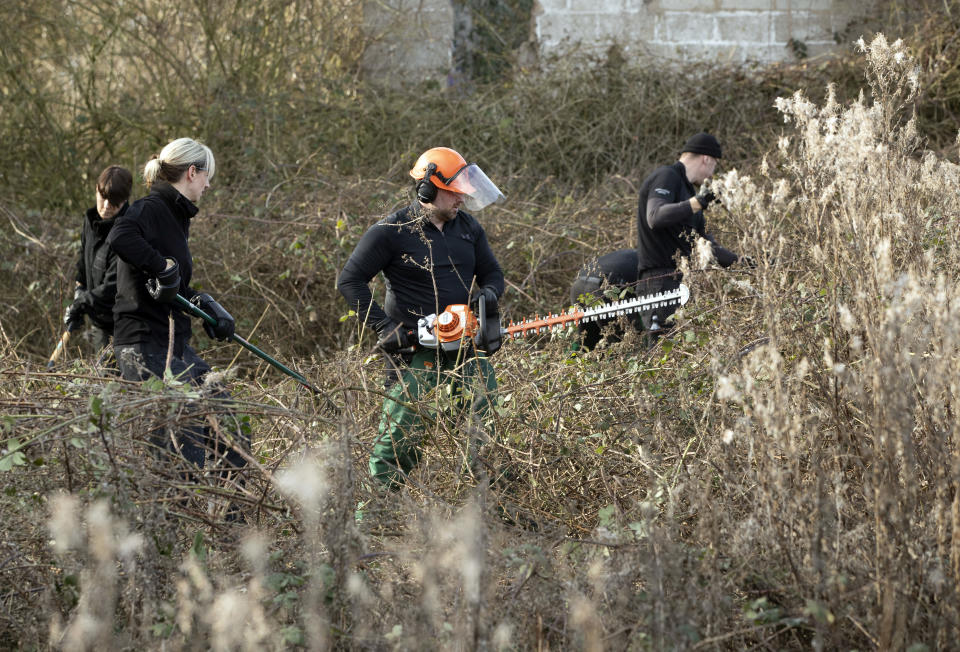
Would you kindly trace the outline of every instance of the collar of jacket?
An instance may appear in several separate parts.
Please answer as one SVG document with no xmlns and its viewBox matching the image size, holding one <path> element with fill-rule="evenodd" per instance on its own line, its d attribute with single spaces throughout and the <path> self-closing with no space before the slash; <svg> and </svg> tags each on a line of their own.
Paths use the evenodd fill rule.
<svg viewBox="0 0 960 652">
<path fill-rule="evenodd" d="M 105 237 L 116 222 L 125 212 L 129 204 L 125 202 L 121 207 L 114 217 L 108 220 L 102 220 L 95 206 L 86 211 L 86 220 L 95 234 L 99 237 Z"/>
<path fill-rule="evenodd" d="M 169 205 L 173 213 L 178 217 L 189 219 L 196 215 L 200 209 L 191 201 L 180 193 L 177 189 L 170 184 L 162 180 L 158 180 L 153 183 L 151 190 L 151 195 L 156 195 Z"/>
<path fill-rule="evenodd" d="M 680 161 L 676 161 L 672 166 L 678 173 L 680 177 L 683 184 L 690 190 L 694 190 L 694 186 L 689 180 L 686 173 L 686 166 Z M 692 193 L 695 195 L 696 193 Z"/>
</svg>

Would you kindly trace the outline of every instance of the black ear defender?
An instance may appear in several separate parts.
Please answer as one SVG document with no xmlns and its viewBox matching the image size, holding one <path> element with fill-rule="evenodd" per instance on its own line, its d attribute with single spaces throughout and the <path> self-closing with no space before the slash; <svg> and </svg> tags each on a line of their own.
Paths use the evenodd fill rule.
<svg viewBox="0 0 960 652">
<path fill-rule="evenodd" d="M 437 172 L 437 164 L 430 162 L 426 169 L 423 178 L 417 182 L 416 188 L 418 200 L 422 203 L 431 203 L 437 198 L 438 188 L 431 180 L 431 176 Z"/>
</svg>

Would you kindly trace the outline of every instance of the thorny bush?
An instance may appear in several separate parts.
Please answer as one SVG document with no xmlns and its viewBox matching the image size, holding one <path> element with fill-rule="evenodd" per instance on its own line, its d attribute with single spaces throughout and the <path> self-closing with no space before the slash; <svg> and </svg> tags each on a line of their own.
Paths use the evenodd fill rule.
<svg viewBox="0 0 960 652">
<path fill-rule="evenodd" d="M 735 649 L 944 648 L 960 637 L 960 503 L 954 380 L 958 374 L 956 212 L 950 203 L 960 170 L 942 156 L 926 149 L 913 114 L 925 74 L 901 42 L 878 37 L 861 44 L 870 92 L 848 103 L 829 90 L 821 106 L 800 92 L 777 101 L 785 132 L 754 171 L 728 171 L 715 183 L 724 204 L 714 219 L 727 232 L 722 241 L 755 258 L 757 266 L 720 270 L 699 250 L 685 271 L 695 299 L 679 313 L 677 327 L 649 351 L 637 335 L 590 353 L 570 355 L 570 334 L 508 343 L 496 359 L 501 401 L 483 426 L 478 465 L 463 465 L 466 422 L 428 418 L 424 462 L 403 492 L 383 497 L 365 487 L 365 465 L 382 401 L 379 362 L 366 343 L 311 359 L 301 350 L 289 359 L 324 391 L 317 397 L 227 349 L 208 350 L 227 371 L 237 413 L 255 440 L 243 482 L 225 482 L 150 448 L 148 434 L 183 418 L 222 419 L 223 407 L 201 391 L 171 382 L 127 384 L 78 359 L 48 375 L 2 325 L 2 521 L 8 525 L 0 567 L 6 582 L 0 605 L 3 645 L 56 645 L 71 649 L 208 645 L 221 650 L 245 647 L 440 648 Z M 529 276 L 511 275 L 510 292 L 548 305 L 563 294 L 539 286 L 536 264 L 575 247 L 558 234 L 563 211 L 543 219 L 546 244 L 495 225 L 499 246 L 530 257 Z M 345 256 L 364 224 L 337 218 L 338 247 L 321 253 L 291 242 L 286 256 Z M 293 312 L 301 333 L 315 327 L 307 289 L 299 301 L 260 289 L 278 311 Z M 271 249 L 251 238 L 248 266 L 227 282 L 238 294 L 254 283 Z M 223 522 L 229 504 L 239 504 L 246 526 Z M 383 182 L 384 202 L 394 204 L 403 192 Z M 633 190 L 606 199 L 622 210 Z M 40 277 L 48 252 L 28 262 Z M 581 247 L 613 244 L 599 235 Z"/>
</svg>

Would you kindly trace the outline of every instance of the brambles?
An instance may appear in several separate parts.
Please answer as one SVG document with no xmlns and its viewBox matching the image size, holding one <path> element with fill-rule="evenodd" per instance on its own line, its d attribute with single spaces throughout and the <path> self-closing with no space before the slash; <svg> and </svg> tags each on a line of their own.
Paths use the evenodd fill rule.
<svg viewBox="0 0 960 652">
<path fill-rule="evenodd" d="M 3 286 L 10 297 L 0 330 L 0 470 L 5 537 L 0 550 L 0 641 L 4 646 L 412 648 L 431 640 L 438 647 L 524 649 L 536 647 L 858 649 L 944 648 L 957 640 L 960 526 L 957 520 L 957 278 L 960 267 L 953 202 L 960 169 L 926 142 L 915 112 L 930 74 L 903 45 L 878 37 L 861 44 L 871 94 L 847 101 L 841 84 L 820 97 L 790 87 L 768 120 L 783 128 L 756 131 L 755 162 L 726 172 L 716 183 L 724 204 L 709 217 L 727 243 L 756 263 L 717 270 L 704 252 L 685 273 L 695 298 L 678 314 L 678 326 L 649 351 L 637 335 L 591 353 L 570 355 L 570 334 L 506 344 L 496 359 L 501 401 L 482 433 L 477 465 L 464 465 L 464 419 L 429 420 L 422 463 L 403 492 L 383 495 L 366 486 L 365 463 L 380 415 L 380 363 L 341 315 L 331 281 L 365 225 L 408 197 L 401 164 L 375 181 L 417 137 L 387 129 L 379 143 L 360 130 L 356 159 L 244 168 L 222 184 L 192 229 L 198 276 L 238 318 L 238 329 L 294 365 L 327 394 L 318 400 L 241 352 L 200 340 L 224 370 L 254 443 L 244 483 L 227 483 L 151 446 L 148 434 L 187 417 L 216 417 L 220 406 L 192 387 L 168 383 L 124 384 L 72 351 L 52 376 L 38 371 L 56 338 L 61 291 L 48 279 L 71 259 L 72 218 L 5 213 L 18 232 L 3 231 Z M 562 307 L 573 271 L 589 254 L 621 247 L 631 232 L 635 198 L 629 172 L 671 152 L 648 134 L 601 154 L 626 132 L 595 133 L 570 117 L 596 112 L 589 78 L 556 76 L 490 99 L 488 139 L 451 130 L 513 174 L 510 202 L 483 216 L 511 282 L 503 309 L 507 318 Z M 478 108 L 471 99 L 427 97 L 425 116 Z M 614 106 L 637 98 L 627 83 L 602 96 Z M 356 108 L 366 118 L 384 111 L 379 99 Z M 711 78 L 701 83 L 732 90 L 740 85 Z M 552 163 L 567 143 L 575 155 Z M 610 138 L 592 150 L 590 137 Z M 236 504 L 241 521 L 226 518 Z"/>
</svg>

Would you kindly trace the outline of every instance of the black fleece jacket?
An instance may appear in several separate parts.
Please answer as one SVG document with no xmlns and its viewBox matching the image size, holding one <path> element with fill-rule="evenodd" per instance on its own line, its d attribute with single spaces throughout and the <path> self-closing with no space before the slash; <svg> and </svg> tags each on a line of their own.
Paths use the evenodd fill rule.
<svg viewBox="0 0 960 652">
<path fill-rule="evenodd" d="M 176 340 L 184 344 L 191 336 L 190 318 L 175 304 L 161 304 L 151 298 L 145 287 L 146 281 L 165 269 L 167 256 L 176 259 L 179 265 L 180 281 L 179 294 L 189 300 L 196 294 L 189 286 L 192 275 L 192 258 L 188 243 L 190 221 L 199 209 L 171 185 L 161 180 L 153 184 L 150 194 L 134 202 L 113 227 L 107 241 L 119 258 L 117 266 L 117 295 L 114 307 L 114 345 L 143 343 L 152 341 L 166 346 L 168 334 L 168 315 L 173 314 Z"/>
<path fill-rule="evenodd" d="M 87 314 L 95 325 L 109 332 L 114 331 L 113 307 L 117 291 L 117 257 L 106 241 L 111 229 L 127 210 L 128 206 L 125 202 L 116 215 L 108 220 L 103 220 L 99 215 L 95 206 L 86 211 L 81 233 L 81 249 L 78 258 L 76 280 L 82 290 L 79 300 L 86 305 Z"/>
<path fill-rule="evenodd" d="M 440 231 L 425 217 L 419 203 L 415 203 L 392 214 L 369 228 L 362 237 L 346 263 L 338 279 L 338 288 L 360 320 L 378 329 L 392 321 L 414 329 L 419 318 L 443 311 L 447 305 L 469 303 L 471 285 L 475 280 L 478 287 L 490 286 L 499 298 L 504 290 L 504 274 L 489 245 L 485 231 L 476 219 L 462 211 Z M 368 283 L 381 271 L 384 276 L 387 289 L 383 309 L 374 301 Z"/>
<path fill-rule="evenodd" d="M 640 188 L 637 223 L 638 237 L 638 267 L 640 272 L 651 269 L 676 268 L 674 257 L 678 251 L 685 257 L 691 255 L 693 238 L 699 235 L 712 243 L 714 255 L 721 266 L 726 267 L 737 261 L 737 255 L 717 244 L 713 237 L 706 233 L 703 211 L 693 212 L 688 200 L 696 195 L 696 190 L 687 178 L 685 166 L 679 161 L 671 165 L 658 168 L 645 179 Z"/>
</svg>

